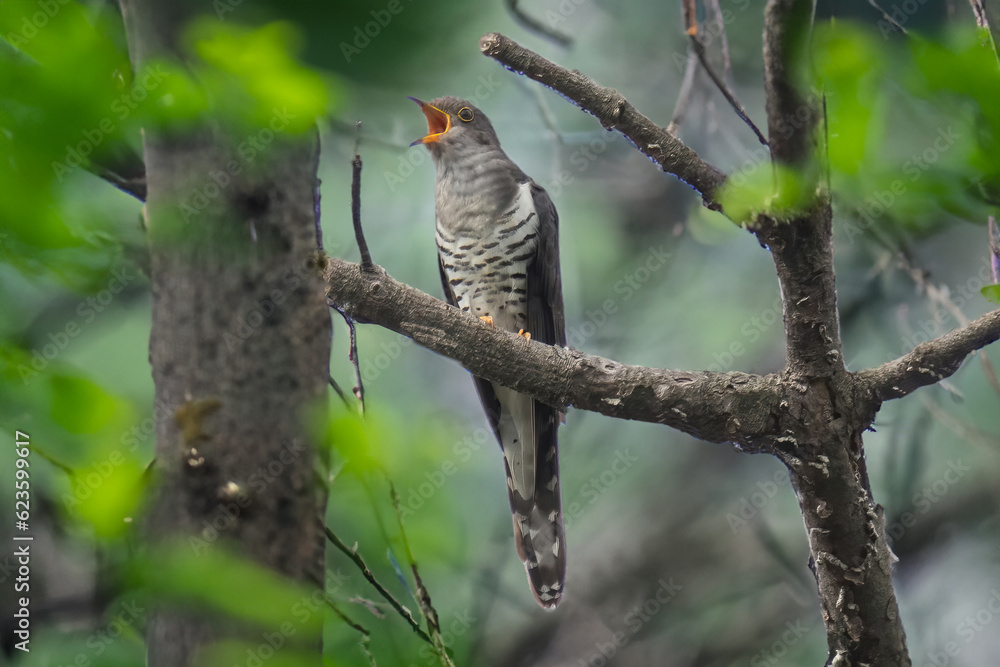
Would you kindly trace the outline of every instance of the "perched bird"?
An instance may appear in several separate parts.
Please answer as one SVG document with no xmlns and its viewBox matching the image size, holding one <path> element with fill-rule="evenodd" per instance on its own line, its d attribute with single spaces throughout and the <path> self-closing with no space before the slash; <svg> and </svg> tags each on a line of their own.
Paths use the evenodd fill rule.
<svg viewBox="0 0 1000 667">
<path fill-rule="evenodd" d="M 477 316 L 485 322 L 550 345 L 566 346 L 558 246 L 558 216 L 549 195 L 507 157 L 488 118 L 469 102 L 453 97 L 441 97 L 426 103 L 416 99 L 428 121 L 428 135 L 412 143 L 427 146 L 436 166 L 436 237 L 441 278 L 447 302 Z M 561 412 L 526 395 L 474 376 L 479 396 L 503 453 L 517 551 L 526 569 L 532 592 L 540 605 L 552 610 L 562 599 L 566 567 L 566 552 L 558 473 L 557 430 L 562 418 Z"/>
</svg>

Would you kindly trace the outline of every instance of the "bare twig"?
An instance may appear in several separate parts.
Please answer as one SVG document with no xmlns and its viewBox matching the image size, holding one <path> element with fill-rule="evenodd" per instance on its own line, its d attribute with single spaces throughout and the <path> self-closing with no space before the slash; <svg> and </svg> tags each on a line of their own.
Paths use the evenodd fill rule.
<svg viewBox="0 0 1000 667">
<path fill-rule="evenodd" d="M 740 118 L 754 133 L 762 145 L 769 146 L 767 139 L 749 117 L 746 112 L 724 80 L 716 73 L 707 58 L 703 44 L 699 35 L 689 33 L 691 45 L 701 64 L 713 82 Z"/>
<path fill-rule="evenodd" d="M 331 387 L 335 392 L 349 409 L 351 405 L 347 398 L 345 393 L 333 377 L 330 374 L 329 379 L 329 383 Z"/>
<path fill-rule="evenodd" d="M 361 258 L 361 266 L 366 269 L 372 268 L 373 263 L 364 234 L 361 221 L 361 180 L 362 162 L 357 141 L 356 140 L 354 157 L 352 161 L 352 187 L 351 194 L 353 227 Z M 361 123 L 359 120 L 356 126 L 360 134 Z"/>
<path fill-rule="evenodd" d="M 882 8 L 877 4 L 876 0 L 868 0 L 869 4 L 881 14 L 883 18 L 893 26 L 904 34 L 908 35 L 907 30 Z M 974 4 L 975 0 L 973 0 Z"/>
<path fill-rule="evenodd" d="M 599 85 L 581 73 L 569 70 L 557 65 L 498 33 L 489 33 L 480 39 L 480 47 L 483 53 L 509 68 L 548 86 L 577 103 L 584 110 L 594 115 L 606 129 L 618 131 L 632 141 L 635 146 L 667 172 L 675 175 L 693 187 L 701 194 L 706 206 L 714 210 L 722 210 L 714 196 L 726 178 L 723 173 L 703 160 L 691 149 L 663 128 L 657 125 L 637 110 L 616 90 Z"/>
<path fill-rule="evenodd" d="M 723 59 L 723 79 L 732 87 L 732 73 L 730 52 L 723 14 L 720 5 L 719 0 L 706 0 L 706 7 L 710 8 L 713 14 L 718 31 L 720 36 Z"/>
<path fill-rule="evenodd" d="M 927 279 L 927 272 L 914 264 L 907 253 L 902 249 L 895 249 L 894 254 L 901 268 L 927 297 L 931 304 L 946 310 L 955 320 L 959 326 L 967 326 L 970 321 L 962 311 L 953 301 L 945 289 Z M 1000 381 L 988 355 L 980 353 L 979 358 L 987 379 L 994 390 L 1000 395 Z M 893 252 L 892 243 L 875 229 L 876 237 Z"/>
<path fill-rule="evenodd" d="M 370 651 L 371 637 L 370 632 L 362 625 L 354 621 L 342 611 L 330 595 L 324 592 L 324 601 L 331 609 L 337 617 L 350 627 L 360 633 L 362 636 L 359 643 L 363 652 L 371 667 L 376 667 L 376 662 L 374 656 Z"/>
<path fill-rule="evenodd" d="M 99 177 L 105 180 L 120 190 L 130 195 L 143 202 L 146 200 L 147 192 L 146 182 L 144 173 L 133 176 L 124 176 L 110 168 L 106 167 L 101 164 L 91 161 L 87 161 L 86 168 Z"/>
<path fill-rule="evenodd" d="M 1000 52 L 997 47 L 996 40 L 994 33 L 994 27 L 990 24 L 987 11 L 983 0 L 970 0 L 970 4 L 972 8 L 975 18 L 978 27 L 982 29 L 985 34 L 986 45 L 990 48 L 999 65 L 1000 63 Z"/>
<path fill-rule="evenodd" d="M 994 284 L 1000 283 L 1000 230 L 997 225 L 997 219 L 992 215 L 988 217 L 988 239 L 990 251 L 990 256 L 991 276 Z"/>
<path fill-rule="evenodd" d="M 694 82 L 698 66 L 698 60 L 692 45 L 689 44 L 687 61 L 681 86 L 672 116 L 671 120 L 666 129 L 668 133 L 676 136 L 680 125 L 683 121 L 689 104 L 694 87 Z"/>
<path fill-rule="evenodd" d="M 409 544 L 403 524 L 399 498 L 394 486 L 390 480 L 390 493 L 405 553 L 413 574 L 416 587 L 416 599 L 427 622 L 429 631 L 442 663 L 443 667 L 455 667 L 448 654 L 446 645 L 441 633 L 439 618 L 430 598 L 429 592 L 423 582 Z"/>
<path fill-rule="evenodd" d="M 736 113 L 753 131 L 762 145 L 768 146 L 767 140 L 749 117 L 725 81 L 716 73 L 708 60 L 698 28 L 695 0 L 683 0 L 682 4 L 687 36 L 688 34 L 690 48 L 697 57 L 705 71 Z M 724 27 L 721 21 L 721 13 L 717 17 L 725 35 Z M 728 66 L 728 45 L 725 45 L 727 68 Z M 670 126 L 674 125 L 673 119 Z"/>
<path fill-rule="evenodd" d="M 562 47 L 567 47 L 571 45 L 573 41 L 571 37 L 560 32 L 549 26 L 545 25 L 541 22 L 527 14 L 519 7 L 519 0 L 505 0 L 505 4 L 508 10 L 518 23 L 527 29 L 551 40 Z"/>
<path fill-rule="evenodd" d="M 322 230 L 321 225 L 321 179 L 317 176 L 315 179 L 313 199 L 313 204 L 314 221 L 317 245 L 319 251 L 324 251 Z M 318 172 L 319 157 L 322 149 L 319 131 L 315 132 L 316 144 L 316 167 Z"/>
<path fill-rule="evenodd" d="M 682 5 L 686 34 L 690 36 L 698 35 L 697 9 L 696 0 L 682 0 Z"/>
<path fill-rule="evenodd" d="M 357 343 L 357 333 L 355 320 L 346 311 L 331 300 L 328 299 L 328 304 L 342 316 L 349 329 L 349 360 L 351 361 L 354 372 L 355 380 L 355 385 L 352 392 L 359 403 L 359 408 L 362 418 L 365 413 L 365 401 L 363 379 L 360 366 Z M 371 271 L 371 268 L 366 269 L 362 266 L 362 271 Z"/>
<path fill-rule="evenodd" d="M 348 547 L 329 527 L 323 525 L 323 529 L 328 539 L 334 546 L 348 557 L 361 571 L 364 577 L 376 590 L 403 618 L 420 638 L 429 644 L 435 645 L 430 636 L 422 629 L 410 610 L 401 604 L 375 577 L 355 548 Z"/>
</svg>

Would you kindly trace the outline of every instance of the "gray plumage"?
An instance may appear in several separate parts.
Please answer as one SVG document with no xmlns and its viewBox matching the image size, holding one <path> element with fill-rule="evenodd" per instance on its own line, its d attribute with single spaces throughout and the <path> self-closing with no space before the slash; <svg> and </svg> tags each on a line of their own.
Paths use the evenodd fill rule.
<svg viewBox="0 0 1000 667">
<path fill-rule="evenodd" d="M 427 117 L 430 134 L 416 143 L 426 143 L 436 165 L 436 236 L 441 277 L 448 303 L 481 317 L 491 317 L 495 326 L 515 332 L 529 331 L 533 340 L 548 344 L 566 346 L 558 248 L 558 215 L 547 193 L 520 170 L 503 151 L 488 118 L 469 102 L 453 97 L 441 97 L 427 104 L 417 101 Z M 474 378 L 482 403 L 503 452 L 517 549 L 536 599 L 544 608 L 554 608 L 562 599 L 566 567 L 566 555 L 558 472 L 557 432 L 562 413 L 527 396 L 479 378 Z"/>
</svg>

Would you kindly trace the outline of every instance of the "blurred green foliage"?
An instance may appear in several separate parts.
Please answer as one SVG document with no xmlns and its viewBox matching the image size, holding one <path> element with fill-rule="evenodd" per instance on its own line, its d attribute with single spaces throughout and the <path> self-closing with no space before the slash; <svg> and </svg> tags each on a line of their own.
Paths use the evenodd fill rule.
<svg viewBox="0 0 1000 667">
<path fill-rule="evenodd" d="M 405 147 L 424 132 L 424 120 L 404 96 L 462 95 L 488 112 L 510 156 L 550 191 L 559 209 L 569 339 L 572 346 L 633 364 L 771 372 L 782 367 L 781 304 L 770 259 L 743 232 L 657 172 L 627 145 L 570 104 L 478 55 L 477 37 L 498 28 L 543 54 L 619 89 L 653 119 L 671 118 L 687 49 L 675 7 L 655 2 L 521 3 L 578 41 L 563 51 L 516 24 L 499 2 L 222 3 L 186 30 L 187 60 L 132 74 L 119 15 L 103 3 L 64 3 L 39 26 L 37 1 L 3 0 L 0 20 L 0 428 L 32 434 L 32 489 L 57 551 L 44 583 L 53 608 L 96 590 L 117 592 L 96 616 L 48 615 L 24 665 L 142 664 L 145 611 L 123 621 L 124 605 L 162 595 L 225 611 L 261 629 L 292 621 L 305 637 L 323 637 L 327 664 L 364 665 L 358 634 L 299 589 L 237 555 L 179 545 L 173 550 L 135 555 L 133 545 L 156 420 L 169 418 L 154 402 L 148 364 L 149 286 L 138 272 L 120 273 L 143 249 L 137 203 L 79 167 L 124 145 L 138 151 L 142 126 L 182 129 L 216 113 L 250 131 L 267 124 L 276 106 L 294 113 L 293 131 L 323 128 L 323 232 L 329 253 L 356 258 L 349 213 L 350 158 L 359 139 L 364 159 L 364 220 L 375 259 L 397 277 L 434 294 L 440 293 L 433 239 L 433 169 L 424 149 Z M 331 456 L 328 525 L 363 554 L 376 575 L 410 609 L 418 608 L 387 486 L 395 484 L 406 531 L 458 664 L 519 664 L 519 647 L 536 642 L 572 664 L 589 660 L 614 631 L 631 632 L 631 613 L 668 577 L 684 585 L 677 598 L 643 623 L 615 659 L 642 665 L 670 656 L 680 665 L 770 664 L 788 623 L 800 622 L 809 632 L 783 655 L 784 664 L 809 664 L 825 651 L 795 498 L 774 479 L 777 462 L 747 457 L 658 428 L 571 411 L 562 434 L 561 474 L 571 555 L 567 605 L 551 616 L 534 608 L 512 542 L 500 456 L 466 371 L 383 329 L 361 327 L 359 349 L 369 408 L 364 422 L 332 401 L 320 427 Z M 996 59 L 972 28 L 935 30 L 930 5 L 908 21 L 908 38 L 890 38 L 871 15 L 816 24 L 813 82 L 825 92 L 829 175 L 836 215 L 839 292 L 847 360 L 853 369 L 880 363 L 960 323 L 990 308 L 985 220 L 1000 199 L 1000 81 Z M 958 619 L 982 605 L 981 590 L 997 581 L 997 528 L 989 499 L 1000 467 L 996 396 L 986 370 L 975 362 L 952 380 L 954 390 L 928 389 L 905 404 L 887 406 L 866 442 L 875 493 L 893 526 L 906 511 L 919 518 L 898 537 L 900 604 L 917 659 L 955 636 Z M 681 130 L 683 138 L 733 175 L 722 196 L 729 217 L 744 222 L 760 211 L 785 216 L 812 202 L 801 174 L 771 170 L 765 153 L 708 88 Z M 379 665 L 436 665 L 434 655 L 381 600 L 342 554 L 329 549 L 326 590 L 341 608 L 370 631 Z M 764 118 L 760 88 L 760 6 L 724 1 L 736 91 L 755 120 Z M 956 459 L 974 467 L 921 512 L 923 498 Z M 899 265 L 903 257 L 942 288 L 948 306 L 930 302 Z M 1000 650 L 995 638 L 980 633 L 956 663 L 978 665 Z M 344 385 L 352 378 L 343 328 L 338 328 L 331 371 Z M 238 665 L 256 647 L 226 643 L 210 661 Z M 0 446 L 0 470 L 11 470 L 12 452 Z M 13 494 L 9 476 L 0 476 L 0 493 Z"/>
</svg>

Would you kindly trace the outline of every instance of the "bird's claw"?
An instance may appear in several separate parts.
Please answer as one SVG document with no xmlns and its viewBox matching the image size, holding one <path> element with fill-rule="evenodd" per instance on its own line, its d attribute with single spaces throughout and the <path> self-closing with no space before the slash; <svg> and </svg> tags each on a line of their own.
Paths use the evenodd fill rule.
<svg viewBox="0 0 1000 667">
<path fill-rule="evenodd" d="M 487 315 L 485 316 L 481 316 L 478 318 L 488 326 L 492 327 L 494 326 L 494 322 L 492 317 Z"/>
<path fill-rule="evenodd" d="M 531 340 L 531 333 L 523 329 L 520 329 L 517 335 L 525 338 L 527 342 Z"/>
</svg>

